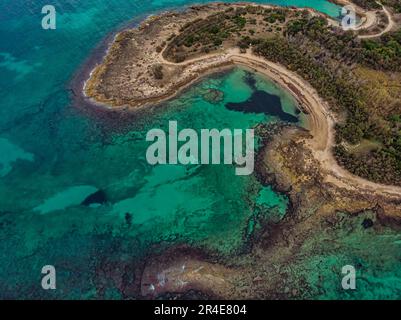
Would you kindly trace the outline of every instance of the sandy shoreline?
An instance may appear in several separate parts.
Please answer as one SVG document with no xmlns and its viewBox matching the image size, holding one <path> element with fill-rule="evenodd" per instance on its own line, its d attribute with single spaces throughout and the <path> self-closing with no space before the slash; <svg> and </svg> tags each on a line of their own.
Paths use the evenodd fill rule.
<svg viewBox="0 0 401 320">
<path fill-rule="evenodd" d="M 336 120 L 325 101 L 321 99 L 314 88 L 307 82 L 294 73 L 275 63 L 268 61 L 249 52 L 240 53 L 238 49 L 230 48 L 218 53 L 207 54 L 179 63 L 175 63 L 164 59 L 163 52 L 149 51 L 148 61 L 160 63 L 168 67 L 176 68 L 180 73 L 179 81 L 162 90 L 163 94 L 157 94 L 153 96 L 145 94 L 143 99 L 134 99 L 131 103 L 119 104 L 106 99 L 95 99 L 89 97 L 95 104 L 116 110 L 139 110 L 151 106 L 157 105 L 173 98 L 190 86 L 204 77 L 237 65 L 241 65 L 252 69 L 266 76 L 292 94 L 299 104 L 301 109 L 308 115 L 310 138 L 305 139 L 305 144 L 319 163 L 326 182 L 336 185 L 337 187 L 369 194 L 375 194 L 396 199 L 401 199 L 401 187 L 378 184 L 356 176 L 339 166 L 333 155 L 332 150 L 334 143 L 334 127 Z M 85 96 L 87 92 L 87 84 L 92 81 L 92 86 L 97 80 L 95 73 L 99 73 L 93 70 L 83 89 Z M 144 29 L 149 28 L 150 21 L 143 22 L 140 28 Z M 227 4 L 216 4 L 221 7 L 226 8 Z M 112 44 L 109 49 L 109 55 L 113 48 Z M 111 63 L 106 59 L 105 64 Z M 117 33 L 114 43 L 119 35 Z M 318 14 L 311 10 L 312 14 Z M 157 23 L 158 17 L 154 17 Z"/>
<path fill-rule="evenodd" d="M 230 62 L 226 61 L 213 64 L 200 66 L 195 72 L 183 79 L 179 83 L 173 84 L 167 92 L 159 95 L 148 95 L 143 98 L 136 98 L 136 100 L 126 104 L 119 103 L 108 99 L 100 99 L 99 96 L 95 98 L 88 93 L 88 86 L 98 81 L 96 73 L 102 68 L 115 45 L 118 37 L 120 37 L 126 29 L 122 31 L 114 34 L 113 39 L 109 41 L 103 57 L 103 61 L 95 64 L 85 80 L 83 81 L 81 95 L 95 105 L 108 109 L 121 110 L 136 109 L 153 105 L 158 104 L 164 101 L 171 99 L 185 89 L 192 85 L 201 78 L 211 73 L 217 72 L 219 68 L 224 69 L 230 66 Z M 371 28 L 376 22 L 374 15 L 374 11 L 368 12 L 352 3 L 350 0 L 333 0 L 334 3 L 341 5 L 351 5 L 355 7 L 358 14 L 364 16 L 364 20 L 354 30 L 361 30 Z M 276 8 L 280 8 L 279 6 L 269 5 L 262 5 L 244 2 L 235 4 L 221 3 L 211 3 L 204 6 L 208 9 L 213 6 L 222 7 L 230 5 L 238 7 L 245 6 L 257 6 L 268 9 Z M 171 14 L 168 10 L 157 15 L 149 15 L 140 24 L 139 29 L 144 29 L 155 21 L 160 20 Z M 360 38 L 374 38 L 390 31 L 394 26 L 394 22 L 388 10 L 383 6 L 384 12 L 388 15 L 389 23 L 386 29 L 377 34 L 369 35 L 359 35 Z M 307 8 L 290 8 L 295 11 L 306 10 L 312 15 L 318 15 L 323 16 L 329 21 L 329 25 L 338 26 L 338 22 L 328 16 L 313 9 Z M 188 66 L 192 61 L 187 60 L 182 63 L 172 63 L 163 58 L 163 51 L 161 53 L 153 57 L 155 63 L 169 64 L 173 66 L 183 65 Z M 205 55 L 203 57 L 193 60 L 203 60 L 204 63 L 207 57 L 218 57 L 223 55 Z M 191 6 L 181 11 L 184 16 L 186 11 L 197 6 Z"/>
<path fill-rule="evenodd" d="M 204 77 L 238 65 L 247 67 L 267 77 L 280 86 L 291 93 L 298 103 L 303 112 L 307 114 L 310 134 L 311 138 L 305 140 L 306 145 L 312 152 L 321 165 L 322 172 L 325 172 L 325 180 L 338 186 L 350 190 L 357 190 L 361 192 L 379 194 L 389 197 L 399 199 L 401 196 L 401 188 L 396 186 L 390 186 L 378 184 L 359 177 L 352 174 L 338 165 L 332 153 L 332 147 L 334 143 L 334 133 L 335 117 L 329 110 L 327 103 L 321 99 L 316 91 L 311 85 L 301 78 L 281 65 L 268 61 L 251 53 L 241 54 L 238 50 L 232 49 L 224 55 L 224 65 L 219 65 L 214 68 L 209 68 L 185 85 L 178 88 L 176 92 L 172 93 L 167 97 L 162 97 L 146 104 L 142 105 L 140 109 L 155 103 L 160 103 L 173 98 L 178 94 Z"/>
<path fill-rule="evenodd" d="M 374 194 L 378 194 L 397 199 L 401 199 L 401 187 L 378 184 L 356 176 L 339 166 L 332 153 L 332 147 L 334 144 L 334 126 L 336 122 L 335 116 L 330 112 L 328 104 L 321 98 L 313 87 L 307 82 L 292 72 L 277 64 L 256 56 L 250 53 L 244 54 L 237 54 L 232 56 L 235 63 L 249 67 L 263 74 L 271 79 L 293 95 L 308 114 L 309 130 L 312 137 L 305 140 L 306 146 L 313 152 L 314 158 L 318 160 L 325 177 L 325 181 L 350 190 Z M 299 92 L 302 92 L 302 97 L 299 96 Z"/>
<path fill-rule="evenodd" d="M 109 40 L 101 61 L 92 66 L 92 69 L 86 77 L 81 86 L 81 95 L 95 105 L 114 110 L 135 110 L 169 100 L 196 82 L 202 77 L 226 69 L 232 65 L 232 62 L 226 59 L 223 61 L 210 61 L 206 64 L 206 58 L 224 59 L 224 54 L 204 54 L 200 59 L 187 60 L 182 63 L 173 63 L 163 58 L 163 52 L 151 57 L 154 63 L 162 63 L 166 65 L 178 66 L 180 65 L 187 66 L 195 62 L 202 62 L 201 66 L 194 66 L 194 72 L 185 78 L 184 76 L 180 83 L 173 84 L 167 92 L 160 95 L 148 94 L 148 96 L 143 98 L 138 98 L 125 104 L 117 103 L 110 100 L 100 99 L 98 95 L 95 99 L 88 92 L 88 87 L 98 81 L 97 74 L 101 68 L 108 64 L 107 60 L 111 51 L 116 49 L 115 47 L 118 37 L 122 36 L 125 31 L 131 29 L 123 29 L 121 32 L 115 33 L 112 40 Z M 234 4 L 217 2 L 196 6 L 190 6 L 177 13 L 185 15 L 185 12 L 196 7 L 203 7 L 213 13 L 213 10 L 231 7 L 243 7 L 250 6 L 261 7 L 267 9 L 278 9 L 283 7 L 272 5 L 268 5 L 245 2 L 239 2 Z M 144 30 L 148 26 L 156 21 L 161 20 L 172 13 L 170 11 L 162 12 L 158 15 L 149 15 L 134 30 L 140 29 Z M 292 11 L 307 11 L 314 16 L 320 15 L 330 20 L 330 17 L 311 8 L 301 8 L 287 7 Z M 176 27 L 174 31 L 176 31 L 180 28 Z"/>
</svg>

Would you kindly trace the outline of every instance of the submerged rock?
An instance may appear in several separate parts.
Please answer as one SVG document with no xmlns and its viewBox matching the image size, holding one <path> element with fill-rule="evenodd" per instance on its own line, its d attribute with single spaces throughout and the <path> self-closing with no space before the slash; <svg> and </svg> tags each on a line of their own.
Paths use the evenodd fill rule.
<svg viewBox="0 0 401 320">
<path fill-rule="evenodd" d="M 203 99 L 208 102 L 214 104 L 216 104 L 223 101 L 224 97 L 224 93 L 221 91 L 217 89 L 209 88 L 202 96 Z"/>
<path fill-rule="evenodd" d="M 374 224 L 374 222 L 369 218 L 367 218 L 363 220 L 362 225 L 365 229 L 367 229 L 373 226 Z"/>
<path fill-rule="evenodd" d="M 249 72 L 246 72 L 244 76 L 244 82 L 254 91 L 258 90 L 257 89 L 256 84 L 256 80 L 253 73 Z"/>
<path fill-rule="evenodd" d="M 247 113 L 263 113 L 267 115 L 275 116 L 282 120 L 287 122 L 294 123 L 298 122 L 298 118 L 295 116 L 284 111 L 282 107 L 280 97 L 273 95 L 261 90 L 256 90 L 248 100 L 239 103 L 235 103 L 231 102 L 226 104 L 226 108 L 230 110 L 242 112 Z"/>
<path fill-rule="evenodd" d="M 127 226 L 131 226 L 132 224 L 132 214 L 128 212 L 125 214 L 125 221 L 127 225 Z"/>
<path fill-rule="evenodd" d="M 101 205 L 107 202 L 107 198 L 105 192 L 102 190 L 100 190 L 88 196 L 80 205 L 89 206 L 96 204 L 100 204 Z"/>
</svg>

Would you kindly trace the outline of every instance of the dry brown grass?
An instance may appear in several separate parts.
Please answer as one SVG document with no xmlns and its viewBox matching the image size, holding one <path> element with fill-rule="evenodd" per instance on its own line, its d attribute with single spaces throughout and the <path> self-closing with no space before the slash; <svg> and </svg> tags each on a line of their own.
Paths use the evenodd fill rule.
<svg viewBox="0 0 401 320">
<path fill-rule="evenodd" d="M 401 73 L 391 73 L 360 67 L 355 70 L 355 73 L 367 96 L 367 101 L 370 103 L 367 106 L 369 112 L 374 115 L 380 118 L 386 118 L 394 114 L 401 114 Z"/>
</svg>

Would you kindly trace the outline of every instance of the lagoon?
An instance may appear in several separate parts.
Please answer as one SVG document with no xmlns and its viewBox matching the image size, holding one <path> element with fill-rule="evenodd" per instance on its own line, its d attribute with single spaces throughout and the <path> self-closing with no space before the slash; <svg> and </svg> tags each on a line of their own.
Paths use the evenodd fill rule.
<svg viewBox="0 0 401 320">
<path fill-rule="evenodd" d="M 155 127 L 165 129 L 171 119 L 190 128 L 234 128 L 246 130 L 262 123 L 277 123 L 283 121 L 279 116 L 248 107 L 256 90 L 272 96 L 288 119 L 302 119 L 291 96 L 267 79 L 254 74 L 256 88 L 248 86 L 246 71 L 240 68 L 206 78 L 169 103 L 140 117 L 123 113 L 107 112 L 75 103 L 71 79 L 106 36 L 127 25 L 135 25 L 147 15 L 204 1 L 152 1 L 90 0 L 77 3 L 65 0 L 57 1 L 57 30 L 41 29 L 41 9 L 47 1 L 6 0 L 0 3 L 0 87 L 0 148 L 2 165 L 0 181 L 0 291 L 0 298 L 99 298 L 93 284 L 101 281 L 99 271 L 134 265 L 153 250 L 182 243 L 216 252 L 221 256 L 238 255 L 246 251 L 253 232 L 270 219 L 277 221 L 285 217 L 289 202 L 285 195 L 275 192 L 271 186 L 262 185 L 254 176 L 236 176 L 232 166 L 183 165 L 151 166 L 146 162 L 146 132 Z M 58 284 L 64 289 L 51 293 L 30 290 L 39 285 L 38 276 L 43 265 L 57 266 Z M 339 7 L 325 0 L 273 0 L 256 2 L 283 5 L 309 6 L 335 17 Z M 96 191 L 101 191 L 104 199 L 94 207 L 82 205 L 83 200 Z M 117 299 L 122 295 L 112 283 L 108 283 L 102 297 Z M 213 103 L 206 98 L 212 89 L 223 92 L 222 99 Z"/>
</svg>

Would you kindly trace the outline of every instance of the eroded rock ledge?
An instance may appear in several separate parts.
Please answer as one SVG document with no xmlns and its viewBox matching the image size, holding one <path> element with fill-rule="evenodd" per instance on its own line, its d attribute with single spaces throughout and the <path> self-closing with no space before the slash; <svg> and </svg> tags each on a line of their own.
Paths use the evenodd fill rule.
<svg viewBox="0 0 401 320">
<path fill-rule="evenodd" d="M 243 50 L 234 49 L 237 40 L 235 36 L 213 46 L 206 51 L 178 51 L 173 47 L 177 37 L 189 27 L 188 23 L 205 19 L 220 12 L 232 13 L 232 8 L 243 10 L 250 4 L 213 4 L 193 7 L 182 13 L 167 13 L 148 19 L 137 29 L 123 31 L 116 38 L 103 64 L 98 66 L 93 72 L 85 87 L 85 94 L 97 102 L 116 108 L 136 109 L 161 102 L 174 96 L 181 90 L 203 75 L 240 64 L 265 74 L 294 95 L 300 106 L 310 117 L 310 130 L 284 126 L 275 128 L 259 128 L 260 135 L 264 137 L 264 147 L 258 155 L 257 170 L 260 180 L 287 194 L 291 201 L 289 212 L 283 222 L 273 226 L 266 226 L 263 232 L 253 241 L 250 252 L 239 257 L 227 257 L 220 259 L 188 247 L 172 248 L 160 254 L 149 257 L 140 270 L 141 277 L 134 290 L 142 299 L 201 291 L 211 297 L 252 299 L 257 298 L 315 298 L 319 296 L 318 288 L 312 288 L 306 279 L 308 271 L 313 270 L 314 254 L 319 258 L 319 252 L 334 252 L 344 247 L 352 253 L 359 250 L 342 242 L 343 237 L 357 235 L 363 237 L 365 230 L 370 228 L 379 234 L 387 231 L 388 227 L 396 229 L 401 227 L 401 193 L 400 188 L 376 184 L 351 175 L 337 165 L 331 154 L 333 139 L 333 128 L 336 118 L 330 111 L 327 105 L 307 82 L 279 65 L 272 63 Z M 279 22 L 270 32 L 269 25 L 253 30 L 260 35 L 269 36 L 282 32 Z M 290 8 L 288 20 L 300 14 L 322 15 L 316 11 Z M 376 239 L 386 255 L 386 237 Z M 263 11 L 274 7 L 250 5 Z M 246 28 L 237 32 L 243 35 L 250 31 Z M 261 22 L 265 17 L 256 17 L 256 23 Z M 376 241 L 365 245 L 374 245 Z"/>
<path fill-rule="evenodd" d="M 283 33 L 285 24 L 301 16 L 322 16 L 329 20 L 329 25 L 338 26 L 338 22 L 321 13 L 311 9 L 293 8 L 284 8 L 267 5 L 259 5 L 251 3 L 213 3 L 205 5 L 193 6 L 180 13 L 169 12 L 148 18 L 138 28 L 121 31 L 115 38 L 103 62 L 94 69 L 85 85 L 84 91 L 87 96 L 97 102 L 116 108 L 136 108 L 154 104 L 171 98 L 184 88 L 202 76 L 233 64 L 229 50 L 237 46 L 239 39 L 247 36 L 268 38 Z M 378 12 L 367 12 L 357 7 L 358 14 L 362 16 L 361 23 L 357 28 L 358 32 L 362 32 L 380 24 L 380 21 L 366 18 Z M 192 31 L 207 30 L 205 39 L 197 39 Z M 393 26 L 389 25 L 378 34 L 389 31 Z M 212 39 L 208 44 L 207 37 Z M 375 37 L 373 33 L 368 37 Z"/>
<path fill-rule="evenodd" d="M 307 144 L 325 173 L 325 180 L 344 188 L 366 192 L 378 193 L 397 199 L 401 193 L 401 188 L 374 183 L 353 175 L 339 166 L 333 156 L 331 148 L 334 144 L 334 126 L 337 121 L 336 116 L 330 109 L 326 102 L 322 100 L 312 86 L 294 73 L 279 65 L 256 55 L 244 48 L 238 49 L 238 44 L 248 34 L 262 38 L 270 38 L 284 33 L 284 24 L 301 17 L 325 16 L 311 9 L 283 8 L 250 4 L 228 4 L 216 3 L 214 4 L 192 7 L 181 13 L 167 13 L 148 19 L 137 29 L 126 30 L 118 34 L 103 63 L 94 70 L 84 89 L 87 95 L 99 103 L 107 104 L 113 108 L 121 108 L 136 109 L 156 104 L 173 97 L 184 88 L 206 74 L 237 65 L 247 66 L 266 75 L 291 93 L 296 98 L 301 109 L 309 115 L 310 138 L 306 139 Z"/>
<path fill-rule="evenodd" d="M 285 219 L 277 224 L 266 225 L 261 233 L 255 236 L 250 246 L 250 252 L 239 256 L 219 257 L 209 252 L 184 246 L 179 246 L 148 257 L 142 269 L 141 287 L 137 288 L 142 298 L 152 298 L 170 296 L 175 297 L 194 290 L 202 292 L 211 298 L 236 299 L 316 299 L 325 295 L 327 287 L 312 282 L 307 276 L 311 274 L 321 281 L 335 281 L 340 269 L 331 270 L 323 264 L 322 256 L 332 255 L 349 262 L 352 257 L 361 254 L 361 250 L 379 265 L 382 256 L 370 251 L 379 249 L 384 256 L 396 258 L 394 246 L 390 245 L 392 237 L 401 227 L 401 202 L 372 194 L 370 195 L 344 189 L 323 181 L 318 165 L 302 139 L 308 136 L 308 132 L 299 128 L 280 125 L 272 128 L 259 127 L 260 133 L 264 138 L 265 150 L 258 155 L 257 170 L 259 177 L 264 183 L 271 184 L 279 191 L 286 193 L 291 198 L 291 205 Z M 332 290 L 331 295 L 344 293 L 340 288 Z M 354 239 L 359 237 L 367 242 L 356 244 Z M 370 232 L 375 232 L 369 237 L 365 236 Z"/>
</svg>

